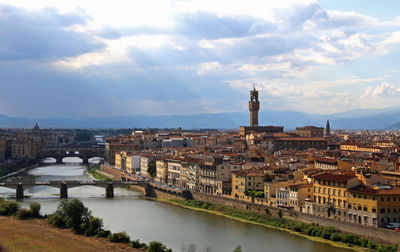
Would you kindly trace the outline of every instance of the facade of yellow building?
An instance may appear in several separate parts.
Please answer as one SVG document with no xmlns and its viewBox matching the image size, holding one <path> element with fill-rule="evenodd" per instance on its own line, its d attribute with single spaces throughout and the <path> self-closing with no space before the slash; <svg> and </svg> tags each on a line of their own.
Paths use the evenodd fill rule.
<svg viewBox="0 0 400 252">
<path fill-rule="evenodd" d="M 264 169 L 250 169 L 246 170 L 236 171 L 232 172 L 232 198 L 235 199 L 242 200 L 250 202 L 257 200 L 257 203 L 264 203 L 264 198 L 260 199 L 256 199 L 246 194 L 246 192 L 253 191 L 264 192 L 264 180 L 263 182 L 264 174 Z"/>
<path fill-rule="evenodd" d="M 313 190 L 314 198 L 313 213 L 316 215 L 346 221 L 348 217 L 348 194 L 347 190 L 356 186 L 360 184 L 357 177 L 353 175 L 324 173 L 317 175 L 313 178 Z"/>
<path fill-rule="evenodd" d="M 354 188 L 349 189 L 349 202 L 348 206 L 349 210 L 349 222 L 378 227 L 384 227 L 390 223 L 400 223 L 400 188 L 384 189 L 370 187 L 363 185 L 361 185 Z"/>
</svg>

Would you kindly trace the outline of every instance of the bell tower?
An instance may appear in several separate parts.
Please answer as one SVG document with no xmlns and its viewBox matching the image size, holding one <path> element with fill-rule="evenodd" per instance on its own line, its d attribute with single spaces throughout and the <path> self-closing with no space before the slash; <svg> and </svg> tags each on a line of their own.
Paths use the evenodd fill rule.
<svg viewBox="0 0 400 252">
<path fill-rule="evenodd" d="M 260 105 L 259 103 L 258 96 L 258 92 L 255 88 L 255 85 L 252 86 L 254 86 L 253 90 L 250 91 L 249 112 L 250 110 L 250 127 L 253 127 L 258 126 L 258 113 Z"/>
</svg>

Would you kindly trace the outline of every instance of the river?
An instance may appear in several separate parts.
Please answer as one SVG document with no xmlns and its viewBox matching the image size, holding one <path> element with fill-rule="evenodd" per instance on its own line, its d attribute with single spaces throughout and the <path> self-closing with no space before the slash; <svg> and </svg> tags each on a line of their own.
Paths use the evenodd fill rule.
<svg viewBox="0 0 400 252">
<path fill-rule="evenodd" d="M 338 252 L 348 250 L 331 246 L 327 244 L 315 242 L 287 232 L 246 223 L 207 213 L 195 211 L 164 203 L 142 199 L 138 193 L 122 188 L 115 188 L 115 197 L 111 199 L 106 199 L 104 189 L 92 186 L 83 186 L 75 188 L 68 189 L 68 198 L 78 198 L 97 216 L 103 219 L 105 227 L 113 232 L 126 231 L 132 239 L 140 239 L 140 241 L 148 243 L 155 240 L 160 241 L 175 251 L 183 251 L 183 247 L 193 244 L 197 247 L 197 251 L 204 251 L 211 248 L 213 249 L 208 251 L 233 251 L 239 244 L 244 252 L 259 252 L 264 251 L 279 252 L 294 251 L 298 252 L 315 251 Z M 63 164 L 55 164 L 50 158 L 38 167 L 8 178 L 15 181 L 20 180 L 48 181 L 55 180 L 73 180 L 90 181 L 91 177 L 87 173 L 87 167 L 76 158 L 65 158 Z M 22 207 L 29 207 L 30 202 L 38 202 L 42 205 L 41 213 L 46 214 L 52 213 L 59 203 L 58 194 L 60 189 L 44 186 L 39 186 L 29 189 L 25 189 L 24 193 L 32 197 L 22 201 Z M 0 187 L 0 197 L 15 196 L 15 190 Z"/>
</svg>

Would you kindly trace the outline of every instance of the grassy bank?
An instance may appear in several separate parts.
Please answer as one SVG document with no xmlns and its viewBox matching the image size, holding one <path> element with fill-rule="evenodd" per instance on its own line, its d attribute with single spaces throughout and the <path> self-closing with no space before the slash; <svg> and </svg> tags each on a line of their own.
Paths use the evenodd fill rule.
<svg viewBox="0 0 400 252">
<path fill-rule="evenodd" d="M 44 252 L 63 251 L 77 252 L 86 251 L 90 252 L 103 251 L 143 251 L 141 250 L 132 248 L 128 244 L 116 243 L 109 243 L 106 238 L 88 237 L 75 234 L 72 230 L 55 228 L 49 225 L 46 220 L 35 219 L 25 220 L 18 220 L 17 218 L 0 216 L 0 243 L 11 252 L 18 251 Z"/>
<path fill-rule="evenodd" d="M 93 165 L 88 168 L 88 174 L 94 178 L 95 179 L 101 181 L 114 181 L 114 179 L 99 172 L 100 168 L 100 165 L 96 164 L 97 165 Z"/>
<path fill-rule="evenodd" d="M 397 245 L 387 245 L 379 243 L 351 234 L 343 233 L 332 227 L 324 227 L 316 225 L 307 224 L 283 218 L 281 218 L 267 214 L 260 214 L 217 205 L 194 200 L 185 201 L 177 200 L 169 200 L 174 204 L 191 209 L 204 211 L 228 217 L 237 220 L 287 231 L 294 234 L 299 235 L 314 241 L 328 243 L 334 246 L 348 248 L 359 251 L 372 251 L 393 252 L 397 252 Z"/>
</svg>

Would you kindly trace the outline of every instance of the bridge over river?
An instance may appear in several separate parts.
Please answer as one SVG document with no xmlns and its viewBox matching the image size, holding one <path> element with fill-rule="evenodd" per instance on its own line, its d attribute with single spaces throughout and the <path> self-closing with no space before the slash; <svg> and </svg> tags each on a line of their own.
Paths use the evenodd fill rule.
<svg viewBox="0 0 400 252">
<path fill-rule="evenodd" d="M 105 158 L 105 147 L 96 145 L 92 146 L 93 145 L 69 145 L 67 146 L 59 146 L 45 147 L 41 147 L 40 152 L 40 158 L 43 159 L 51 157 L 56 159 L 57 163 L 62 163 L 63 158 L 68 157 L 78 157 L 82 159 L 84 163 L 88 163 L 89 158 L 98 157 Z"/>
<path fill-rule="evenodd" d="M 114 187 L 121 186 L 131 185 L 140 186 L 146 188 L 148 187 L 148 183 L 145 181 L 114 182 L 92 181 L 85 182 L 81 181 L 58 181 L 40 182 L 25 181 L 21 182 L 6 182 L 0 183 L 0 187 L 4 187 L 9 188 L 16 189 L 16 199 L 24 199 L 24 189 L 33 187 L 38 186 L 46 186 L 55 187 L 60 189 L 60 198 L 68 198 L 68 188 L 72 188 L 81 186 L 85 186 L 89 185 L 94 186 L 105 188 L 105 195 L 108 199 L 114 197 Z"/>
</svg>

